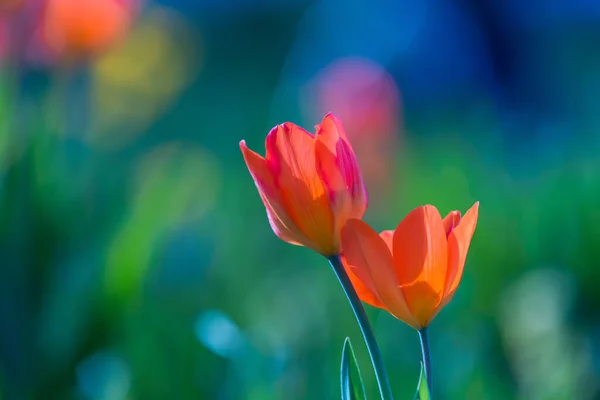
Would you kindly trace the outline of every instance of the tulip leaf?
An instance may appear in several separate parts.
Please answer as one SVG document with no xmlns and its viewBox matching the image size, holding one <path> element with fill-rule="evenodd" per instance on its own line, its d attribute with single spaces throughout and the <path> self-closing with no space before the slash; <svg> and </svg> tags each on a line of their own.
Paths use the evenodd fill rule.
<svg viewBox="0 0 600 400">
<path fill-rule="evenodd" d="M 342 355 L 341 370 L 341 380 L 342 400 L 366 400 L 366 397 L 363 383 L 353 349 L 349 338 L 347 337 L 344 343 Z"/>
<path fill-rule="evenodd" d="M 415 400 L 430 400 L 430 394 L 426 377 L 423 363 L 421 363 L 421 370 L 419 380 L 415 397 Z"/>
</svg>

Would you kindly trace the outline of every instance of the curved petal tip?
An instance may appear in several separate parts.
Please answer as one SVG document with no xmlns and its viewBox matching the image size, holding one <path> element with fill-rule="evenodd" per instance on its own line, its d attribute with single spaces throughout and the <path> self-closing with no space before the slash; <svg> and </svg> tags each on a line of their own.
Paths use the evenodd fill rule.
<svg viewBox="0 0 600 400">
<path fill-rule="evenodd" d="M 471 221 L 470 223 L 476 224 L 477 223 L 479 207 L 480 202 L 478 201 L 473 204 L 473 206 L 466 212 L 461 221 L 461 223 L 466 219 Z"/>
</svg>

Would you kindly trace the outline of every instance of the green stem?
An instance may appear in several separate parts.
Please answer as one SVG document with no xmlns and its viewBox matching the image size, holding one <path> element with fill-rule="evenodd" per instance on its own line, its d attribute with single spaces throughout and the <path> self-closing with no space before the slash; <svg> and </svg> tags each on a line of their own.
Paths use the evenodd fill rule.
<svg viewBox="0 0 600 400">
<path fill-rule="evenodd" d="M 385 366 L 370 323 L 360 300 L 354 289 L 341 261 L 339 255 L 327 257 L 349 301 L 354 313 L 362 333 L 372 362 L 382 400 L 393 400 L 393 397 Z"/>
<path fill-rule="evenodd" d="M 424 367 L 425 374 L 430 394 L 431 399 L 433 395 L 432 375 L 431 366 L 431 359 L 429 345 L 428 335 L 427 328 L 423 328 L 418 331 L 420 339 L 421 345 L 422 355 L 422 359 Z"/>
</svg>

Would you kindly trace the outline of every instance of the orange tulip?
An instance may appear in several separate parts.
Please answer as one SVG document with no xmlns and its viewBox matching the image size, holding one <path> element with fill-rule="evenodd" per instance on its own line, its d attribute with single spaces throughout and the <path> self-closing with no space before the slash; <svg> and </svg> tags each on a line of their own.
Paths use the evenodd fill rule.
<svg viewBox="0 0 600 400">
<path fill-rule="evenodd" d="M 348 140 L 340 120 L 331 114 L 327 114 L 320 125 L 316 125 L 316 134 L 312 135 L 297 125 L 288 122 L 273 128 L 266 138 L 266 156 L 263 157 L 247 148 L 244 140 L 239 143 L 246 163 L 265 206 L 271 227 L 278 237 L 289 243 L 308 247 L 326 256 L 338 254 L 341 248 L 340 231 L 349 218 L 361 218 L 367 208 L 367 194 L 354 152 Z"/>
<path fill-rule="evenodd" d="M 379 235 L 363 221 L 356 219 L 350 219 L 342 230 L 343 260 L 347 272 L 361 300 L 373 306 L 384 309 L 417 330 L 427 327 L 438 313 L 452 298 L 460 282 L 470 242 L 477 223 L 479 202 L 477 202 L 462 218 L 459 211 L 452 211 L 443 220 L 435 207 L 430 205 L 422 206 L 415 209 L 400 222 L 395 231 L 384 231 Z"/>
</svg>

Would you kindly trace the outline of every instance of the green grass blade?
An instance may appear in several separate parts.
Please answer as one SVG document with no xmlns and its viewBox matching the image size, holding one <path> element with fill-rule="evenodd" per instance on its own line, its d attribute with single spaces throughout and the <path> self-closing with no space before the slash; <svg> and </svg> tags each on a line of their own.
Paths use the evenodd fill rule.
<svg viewBox="0 0 600 400">
<path fill-rule="evenodd" d="M 349 338 L 346 338 L 343 347 L 341 367 L 341 378 L 342 400 L 366 400 L 366 397 L 363 383 L 351 343 Z"/>
</svg>

